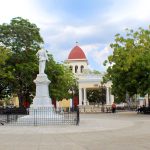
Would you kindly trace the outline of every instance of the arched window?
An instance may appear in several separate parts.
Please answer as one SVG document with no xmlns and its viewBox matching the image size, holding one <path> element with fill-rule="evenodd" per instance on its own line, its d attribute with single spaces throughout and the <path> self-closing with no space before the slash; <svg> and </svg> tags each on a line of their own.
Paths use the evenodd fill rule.
<svg viewBox="0 0 150 150">
<path fill-rule="evenodd" d="M 69 68 L 72 72 L 73 67 L 71 66 Z"/>
<path fill-rule="evenodd" d="M 78 66 L 75 66 L 75 73 L 79 72 L 78 71 Z"/>
<path fill-rule="evenodd" d="M 81 69 L 81 73 L 83 73 L 84 66 L 82 64 Z"/>
</svg>

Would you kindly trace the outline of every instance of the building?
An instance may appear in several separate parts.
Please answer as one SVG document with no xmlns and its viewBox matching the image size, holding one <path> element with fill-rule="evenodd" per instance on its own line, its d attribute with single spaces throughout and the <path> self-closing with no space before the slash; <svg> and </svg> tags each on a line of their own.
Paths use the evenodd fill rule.
<svg viewBox="0 0 150 150">
<path fill-rule="evenodd" d="M 106 105 L 111 105 L 114 101 L 114 97 L 115 96 L 111 95 L 111 82 L 106 83 L 108 84 L 102 85 L 101 84 L 102 79 L 103 75 L 102 74 L 98 74 L 98 75 L 91 72 L 88 67 L 88 60 L 83 50 L 77 45 L 70 51 L 67 61 L 66 59 L 67 66 L 68 64 L 69 66 L 69 67 L 72 71 L 77 79 L 78 83 L 79 91 L 79 105 L 89 105 L 89 102 L 87 98 L 87 89 L 93 89 L 97 88 L 97 89 L 103 86 L 106 88 Z"/>
</svg>

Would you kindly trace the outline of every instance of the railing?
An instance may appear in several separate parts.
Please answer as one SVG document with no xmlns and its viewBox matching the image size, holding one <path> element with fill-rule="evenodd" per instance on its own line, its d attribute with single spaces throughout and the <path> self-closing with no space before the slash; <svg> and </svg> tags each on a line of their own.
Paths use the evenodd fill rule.
<svg viewBox="0 0 150 150">
<path fill-rule="evenodd" d="M 29 109 L 29 115 L 26 111 L 26 114 L 23 114 L 19 113 L 16 111 L 18 113 L 15 113 L 14 109 L 7 109 L 7 112 L 6 110 L 0 111 L 0 124 L 2 125 L 11 126 L 9 125 L 16 126 L 14 125 L 19 126 L 19 125 L 26 126 L 33 126 L 58 125 L 79 125 L 80 118 L 79 117 L 79 109 L 78 107 L 74 108 L 65 108 L 49 109 L 49 107 L 45 108 L 46 107 L 43 107 L 39 108 Z"/>
</svg>

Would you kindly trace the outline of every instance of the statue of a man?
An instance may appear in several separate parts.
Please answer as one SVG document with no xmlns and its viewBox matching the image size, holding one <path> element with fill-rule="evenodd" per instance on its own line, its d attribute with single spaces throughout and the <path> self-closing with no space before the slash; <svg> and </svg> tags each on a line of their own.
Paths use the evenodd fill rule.
<svg viewBox="0 0 150 150">
<path fill-rule="evenodd" d="M 39 59 L 39 74 L 43 74 L 45 69 L 46 61 L 47 59 L 48 61 L 48 58 L 46 50 L 43 49 L 39 50 L 36 54 L 36 55 Z"/>
</svg>

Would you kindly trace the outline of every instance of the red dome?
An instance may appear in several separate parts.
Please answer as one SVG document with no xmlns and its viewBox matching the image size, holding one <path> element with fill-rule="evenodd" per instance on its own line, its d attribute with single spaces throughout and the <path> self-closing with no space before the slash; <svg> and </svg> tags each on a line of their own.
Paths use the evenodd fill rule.
<svg viewBox="0 0 150 150">
<path fill-rule="evenodd" d="M 71 51 L 68 57 L 68 59 L 86 59 L 86 57 L 83 51 L 79 46 L 75 46 Z"/>
</svg>

